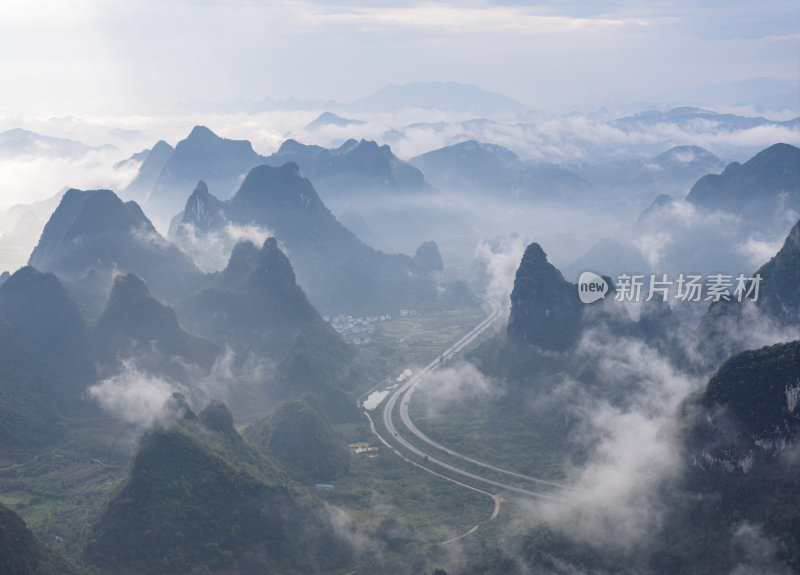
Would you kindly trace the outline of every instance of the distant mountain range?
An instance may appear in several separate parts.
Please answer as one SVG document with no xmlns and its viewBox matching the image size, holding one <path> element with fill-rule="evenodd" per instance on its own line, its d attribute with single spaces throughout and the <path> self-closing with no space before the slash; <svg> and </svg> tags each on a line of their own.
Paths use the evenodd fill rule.
<svg viewBox="0 0 800 575">
<path fill-rule="evenodd" d="M 324 112 L 314 120 L 304 127 L 306 130 L 313 131 L 324 128 L 328 126 L 344 127 L 361 125 L 365 123 L 365 122 L 340 116 L 331 112 Z"/>
<path fill-rule="evenodd" d="M 185 139 L 180 141 L 173 150 L 166 142 L 158 142 L 148 153 L 140 169 L 139 174 L 121 194 L 124 197 L 134 199 L 142 203 L 143 208 L 155 219 L 160 228 L 166 230 L 170 219 L 181 210 L 198 180 L 207 181 L 223 199 L 231 197 L 247 172 L 257 165 L 264 163 L 265 159 L 253 150 L 250 142 L 243 140 L 232 140 L 219 137 L 206 127 L 196 126 Z"/>
<path fill-rule="evenodd" d="M 572 169 L 602 190 L 606 202 L 623 207 L 634 213 L 640 212 L 655 198 L 660 195 L 668 195 L 677 198 L 684 197 L 699 178 L 709 174 L 719 174 L 725 166 L 725 162 L 707 150 L 698 146 L 676 146 L 650 158 L 618 160 L 603 164 L 577 166 Z"/>
<path fill-rule="evenodd" d="M 288 162 L 296 163 L 305 177 L 309 178 L 319 190 L 326 202 L 336 206 L 362 202 L 380 197 L 415 194 L 430 194 L 434 192 L 419 170 L 398 159 L 387 145 L 380 146 L 373 141 L 358 141 L 351 139 L 335 149 L 327 149 L 317 146 L 305 145 L 293 140 L 288 140 L 282 144 L 279 150 L 266 159 L 265 163 L 277 167 Z"/>
<path fill-rule="evenodd" d="M 203 126 L 198 126 L 172 150 L 168 144 L 160 142 L 146 154 L 136 179 L 121 193 L 122 197 L 138 201 L 159 229 L 167 230 L 173 217 L 180 212 L 198 181 L 203 180 L 219 199 L 230 199 L 250 170 L 259 165 L 280 166 L 288 162 L 297 163 L 302 174 L 310 179 L 326 204 L 337 213 L 353 207 L 372 229 L 382 229 L 384 241 L 399 239 L 404 249 L 431 238 L 438 227 L 463 227 L 464 215 L 427 183 L 420 171 L 396 157 L 388 146 L 379 146 L 373 141 L 349 140 L 334 150 L 288 140 L 270 157 L 261 156 L 254 152 L 249 142 L 221 138 Z"/>
<path fill-rule="evenodd" d="M 19 128 L 16 128 L 0 133 L 0 157 L 11 158 L 24 156 L 54 158 L 76 159 L 84 156 L 91 151 L 115 150 L 115 146 L 107 145 L 94 147 L 75 140 L 47 136 Z"/>
<path fill-rule="evenodd" d="M 611 121 L 610 125 L 627 131 L 647 129 L 659 124 L 672 124 L 691 132 L 704 123 L 711 125 L 718 130 L 741 130 L 754 128 L 762 126 L 782 126 L 790 128 L 796 128 L 800 126 L 800 117 L 787 121 L 774 121 L 761 117 L 749 117 L 719 113 L 689 106 L 670 109 L 664 112 L 655 110 L 643 112 Z"/>
<path fill-rule="evenodd" d="M 415 108 L 449 110 L 483 114 L 517 112 L 525 110 L 525 105 L 507 96 L 482 90 L 474 85 L 451 82 L 414 82 L 406 85 L 389 85 L 369 96 L 351 103 L 349 108 L 370 111 L 396 111 Z"/>
<path fill-rule="evenodd" d="M 408 162 L 419 168 L 436 187 L 453 194 L 469 193 L 499 201 L 516 202 L 569 201 L 579 197 L 585 197 L 592 188 L 591 183 L 572 172 L 554 165 L 526 163 L 510 150 L 496 145 L 469 140 L 411 158 Z"/>
<path fill-rule="evenodd" d="M 367 96 L 348 103 L 329 100 L 315 100 L 292 98 L 278 100 L 266 97 L 258 101 L 244 100 L 208 102 L 198 101 L 187 103 L 193 110 L 214 113 L 257 113 L 269 110 L 327 110 L 339 114 L 363 112 L 397 112 L 410 109 L 416 109 L 467 112 L 482 114 L 506 114 L 520 112 L 526 109 L 525 105 L 505 95 L 483 90 L 475 85 L 452 82 L 420 82 L 397 85 L 388 85 Z"/>
</svg>

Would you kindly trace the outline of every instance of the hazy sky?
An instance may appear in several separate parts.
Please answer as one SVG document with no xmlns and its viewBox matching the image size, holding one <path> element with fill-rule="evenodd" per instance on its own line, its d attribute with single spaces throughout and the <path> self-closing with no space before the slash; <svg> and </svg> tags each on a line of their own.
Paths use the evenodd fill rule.
<svg viewBox="0 0 800 575">
<path fill-rule="evenodd" d="M 563 102 L 596 102 L 619 93 L 645 98 L 664 90 L 740 81 L 753 77 L 800 78 L 800 4 L 795 0 L 714 0 L 698 6 L 696 1 L 529 2 L 499 1 L 423 2 L 376 1 L 372 2 L 173 0 L 3 0 L 0 10 L 0 74 L 3 83 L 0 114 L 53 113 L 58 114 L 146 112 L 175 101 L 273 97 L 354 100 L 389 84 L 423 80 L 457 81 L 500 92 L 537 107 Z"/>
</svg>

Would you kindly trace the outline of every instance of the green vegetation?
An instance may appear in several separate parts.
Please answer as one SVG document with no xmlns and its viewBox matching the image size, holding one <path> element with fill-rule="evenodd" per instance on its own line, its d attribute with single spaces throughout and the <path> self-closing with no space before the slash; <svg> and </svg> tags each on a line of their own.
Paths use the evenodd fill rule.
<svg viewBox="0 0 800 575">
<path fill-rule="evenodd" d="M 284 573 L 300 573 L 331 569 L 350 561 L 350 550 L 325 524 L 324 511 L 285 478 L 283 472 L 245 443 L 232 427 L 232 419 L 223 404 L 212 404 L 196 418 L 192 416 L 146 434 L 132 463 L 129 475 L 92 529 L 85 553 L 86 561 L 106 571 L 143 574 L 198 573 L 221 569 L 245 573 L 260 572 L 268 566 Z"/>
<path fill-rule="evenodd" d="M 734 546 L 734 533 L 743 526 L 754 526 L 763 531 L 765 537 L 774 539 L 776 559 L 789 564 L 796 572 L 800 567 L 800 498 L 796 487 L 796 479 L 800 470 L 796 440 L 800 426 L 800 409 L 789 410 L 787 390 L 797 387 L 800 370 L 800 342 L 792 342 L 737 354 L 723 364 L 705 388 L 687 400 L 682 407 L 683 438 L 689 466 L 684 494 L 664 530 L 657 555 L 664 573 L 690 568 L 697 573 L 716 573 L 722 568 L 728 570 L 744 559 L 744 549 Z"/>
<path fill-rule="evenodd" d="M 253 425 L 251 433 L 246 436 L 257 445 L 262 452 L 273 458 L 289 470 L 293 478 L 310 482 L 329 482 L 333 478 L 346 471 L 349 464 L 349 455 L 343 443 L 337 440 L 332 429 L 319 412 L 306 401 L 315 401 L 312 395 L 307 400 L 297 400 L 285 402 L 279 406 L 268 420 Z"/>
<path fill-rule="evenodd" d="M 370 381 L 376 382 L 388 377 L 395 378 L 405 369 L 426 365 L 486 317 L 486 312 L 476 306 L 402 317 L 394 316 L 391 321 L 377 323 L 374 331 L 371 335 L 371 342 L 357 347 L 357 360 L 370 375 Z"/>
<path fill-rule="evenodd" d="M 0 565 L 5 573 L 12 575 L 69 575 L 77 572 L 68 563 L 41 544 L 27 528 L 21 518 L 0 502 Z"/>
</svg>

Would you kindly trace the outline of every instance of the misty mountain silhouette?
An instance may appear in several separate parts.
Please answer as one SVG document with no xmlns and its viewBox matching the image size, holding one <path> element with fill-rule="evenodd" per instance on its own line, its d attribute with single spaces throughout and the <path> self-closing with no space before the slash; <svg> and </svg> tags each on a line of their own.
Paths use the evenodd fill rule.
<svg viewBox="0 0 800 575">
<path fill-rule="evenodd" d="M 485 91 L 474 85 L 451 82 L 414 82 L 402 85 L 389 85 L 366 97 L 351 103 L 350 108 L 369 111 L 395 111 L 412 108 L 448 110 L 470 112 L 485 115 L 495 113 L 520 112 L 526 108 L 523 104 L 507 96 L 492 92 Z"/>
<path fill-rule="evenodd" d="M 43 271 L 49 271 L 69 280 L 79 280 L 94 272 L 109 274 L 117 270 L 132 272 L 143 278 L 155 295 L 168 299 L 183 297 L 195 289 L 202 274 L 180 250 L 162 238 L 135 202 L 124 203 L 110 190 L 83 191 L 72 189 L 67 191 L 45 227 L 38 244 L 30 256 L 29 264 Z M 98 282 L 94 281 L 85 288 L 97 289 Z"/>
<path fill-rule="evenodd" d="M 363 121 L 347 118 L 340 116 L 331 112 L 324 112 L 314 120 L 304 127 L 306 128 L 304 129 L 312 131 L 328 126 L 346 127 L 352 125 L 360 125 L 365 123 Z"/>
<path fill-rule="evenodd" d="M 264 162 L 265 158 L 254 151 L 249 141 L 221 138 L 205 126 L 195 126 L 187 137 L 179 142 L 171 153 L 166 146 L 156 145 L 151 153 L 156 151 L 152 163 L 146 160 L 141 169 L 139 176 L 123 194 L 135 194 L 146 200 L 143 205 L 152 218 L 165 228 L 172 216 L 180 211 L 198 180 L 205 180 L 219 197 L 228 198 L 233 194 L 244 176 L 251 168 Z M 156 179 L 151 178 L 160 164 Z"/>
<path fill-rule="evenodd" d="M 783 212 L 788 209 L 800 211 L 800 148 L 787 144 L 776 144 L 760 152 L 742 165 L 735 162 L 728 165 L 720 175 L 707 175 L 698 180 L 685 199 L 698 206 L 711 210 L 720 209 L 739 214 L 752 219 L 760 219 L 760 214 L 770 215 L 776 210 Z"/>
<path fill-rule="evenodd" d="M 434 287 L 411 257 L 400 255 L 386 255 L 368 247 L 337 221 L 319 197 L 309 180 L 301 176 L 297 164 L 290 162 L 280 167 L 260 166 L 251 170 L 234 197 L 221 205 L 226 219 L 234 224 L 260 226 L 271 230 L 290 254 L 299 283 L 315 305 L 327 313 L 358 310 L 375 313 L 390 311 L 399 307 L 412 308 L 435 305 L 437 298 Z M 199 211 L 188 205 L 176 230 L 176 238 L 180 238 L 180 227 L 189 224 L 197 230 L 206 224 L 196 221 Z M 202 205 L 208 207 L 203 213 L 213 213 L 213 202 L 206 199 Z"/>
<path fill-rule="evenodd" d="M 691 130 L 698 121 L 712 122 L 720 130 L 743 130 L 763 126 L 777 126 L 781 125 L 789 127 L 798 126 L 800 119 L 795 119 L 781 122 L 768 120 L 762 117 L 747 117 L 730 114 L 723 114 L 699 108 L 688 106 L 683 106 L 670 109 L 664 112 L 655 110 L 650 110 L 614 120 L 609 124 L 624 130 L 637 130 L 650 128 L 659 124 L 674 124 L 683 129 Z"/>
<path fill-rule="evenodd" d="M 179 222 L 191 222 L 194 232 L 205 233 L 222 228 L 226 221 L 222 202 L 210 193 L 207 184 L 200 179 L 186 203 Z M 174 233 L 186 233 L 186 227 L 177 226 L 169 230 Z"/>
<path fill-rule="evenodd" d="M 57 362 L 63 361 L 80 352 L 88 334 L 83 317 L 78 307 L 56 276 L 50 273 L 42 273 L 29 265 L 18 270 L 5 282 L 0 287 L 0 317 L 12 326 L 18 340 L 34 354 L 40 354 Z"/>
<path fill-rule="evenodd" d="M 19 128 L 15 128 L 0 133 L 0 157 L 13 157 L 22 156 L 77 159 L 92 151 L 105 150 L 113 150 L 115 146 L 107 145 L 97 147 L 89 146 L 79 141 L 42 135 L 31 131 Z"/>
<path fill-rule="evenodd" d="M 437 244 L 433 241 L 427 241 L 420 245 L 416 251 L 414 256 L 414 260 L 420 268 L 428 273 L 432 274 L 444 271 L 444 267 L 442 257 Z"/>
<path fill-rule="evenodd" d="M 188 334 L 181 327 L 173 310 L 152 297 L 144 281 L 132 273 L 123 273 L 116 277 L 108 302 L 93 331 L 95 353 L 102 360 L 109 361 L 121 356 L 145 357 L 148 363 L 152 363 L 151 370 L 168 371 L 176 356 L 208 369 L 222 350 L 208 341 Z"/>
<path fill-rule="evenodd" d="M 152 148 L 146 151 L 140 167 L 136 177 L 120 194 L 124 198 L 136 201 L 136 202 L 143 206 L 149 199 L 151 193 L 164 167 L 174 151 L 174 148 L 163 140 L 159 140 Z"/>
<path fill-rule="evenodd" d="M 250 242 L 241 242 L 235 246 L 227 267 L 209 278 L 209 287 L 179 303 L 178 308 L 183 321 L 192 331 L 219 342 L 256 349 L 278 357 L 288 352 L 296 337 L 301 335 L 314 345 L 325 349 L 329 354 L 336 350 L 340 358 L 349 356 L 349 351 L 329 325 L 323 321 L 296 282 L 294 272 L 288 259 L 279 248 L 275 238 L 268 238 L 260 249 Z"/>
<path fill-rule="evenodd" d="M 471 140 L 438 149 L 412 158 L 408 162 L 421 170 L 434 186 L 450 193 L 460 195 L 466 193 L 476 194 L 497 200 L 512 202 L 569 199 L 584 195 L 592 188 L 592 184 L 571 171 L 553 165 L 524 162 L 515 153 L 501 146 Z"/>
<path fill-rule="evenodd" d="M 279 166 L 289 162 L 296 163 L 305 177 L 310 179 L 327 204 L 364 201 L 397 194 L 434 193 L 419 170 L 397 158 L 387 145 L 380 146 L 373 141 L 349 139 L 337 149 L 328 149 L 317 146 L 307 145 L 291 140 L 284 142 L 278 151 L 268 157 L 265 164 Z"/>
<path fill-rule="evenodd" d="M 83 408 L 80 396 L 93 372 L 90 356 L 89 331 L 78 307 L 56 275 L 40 272 L 32 267 L 26 266 L 18 270 L 0 286 L 0 322 L 10 330 L 8 334 L 14 341 L 8 352 L 12 354 L 20 353 L 17 359 L 24 362 L 27 355 L 36 367 L 19 368 L 24 372 L 32 371 L 42 380 L 40 389 L 57 401 L 60 409 L 67 411 Z M 14 368 L 5 374 L 13 379 Z"/>
</svg>

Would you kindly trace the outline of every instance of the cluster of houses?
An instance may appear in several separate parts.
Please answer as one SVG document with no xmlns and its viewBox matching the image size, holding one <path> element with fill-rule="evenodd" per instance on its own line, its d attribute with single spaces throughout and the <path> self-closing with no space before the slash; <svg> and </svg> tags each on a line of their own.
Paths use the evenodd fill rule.
<svg viewBox="0 0 800 575">
<path fill-rule="evenodd" d="M 364 317 L 356 317 L 349 315 L 323 316 L 323 319 L 331 324 L 334 329 L 338 332 L 347 343 L 356 344 L 364 344 L 368 343 L 372 340 L 371 335 L 374 330 L 374 324 L 381 322 L 391 321 L 393 318 L 392 314 L 385 314 L 375 315 Z M 418 311 L 404 309 L 399 311 L 399 317 L 418 316 Z"/>
</svg>

